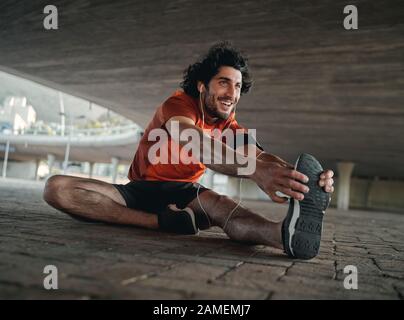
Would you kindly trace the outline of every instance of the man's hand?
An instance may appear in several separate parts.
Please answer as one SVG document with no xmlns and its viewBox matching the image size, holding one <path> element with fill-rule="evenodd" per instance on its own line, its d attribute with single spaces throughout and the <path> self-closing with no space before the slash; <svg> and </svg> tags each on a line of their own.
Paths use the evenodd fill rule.
<svg viewBox="0 0 404 320">
<path fill-rule="evenodd" d="M 259 159 L 257 162 L 257 166 L 256 171 L 252 177 L 252 178 L 263 191 L 269 195 L 274 202 L 283 203 L 287 201 L 287 199 L 276 195 L 276 191 L 279 191 L 297 200 L 303 200 L 304 194 L 308 192 L 309 188 L 300 182 L 307 182 L 308 177 L 301 173 L 293 169 L 291 165 L 285 162 L 277 161 L 278 162 L 270 161 L 264 161 L 270 159 Z M 334 191 L 333 183 L 334 183 L 333 177 L 334 173 L 332 170 L 326 170 L 320 175 L 319 186 L 323 187 L 326 192 L 331 193 Z"/>
<path fill-rule="evenodd" d="M 270 162 L 257 160 L 256 172 L 251 177 L 263 191 L 269 195 L 274 202 L 283 203 L 288 199 L 277 196 L 275 193 L 279 191 L 298 200 L 304 200 L 304 193 L 308 193 L 309 188 L 301 182 L 307 182 L 309 177 L 293 169 L 278 162 Z"/>
<path fill-rule="evenodd" d="M 334 173 L 332 170 L 326 170 L 320 175 L 319 186 L 323 187 L 325 192 L 332 193 L 334 190 L 333 184 L 334 182 L 333 178 Z"/>
</svg>

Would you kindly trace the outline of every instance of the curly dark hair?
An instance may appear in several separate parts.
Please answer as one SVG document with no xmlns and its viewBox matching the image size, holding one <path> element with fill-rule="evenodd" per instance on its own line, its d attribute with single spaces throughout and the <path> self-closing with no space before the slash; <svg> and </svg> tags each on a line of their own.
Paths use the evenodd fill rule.
<svg viewBox="0 0 404 320">
<path fill-rule="evenodd" d="M 221 66 L 230 66 L 240 71 L 242 75 L 242 80 L 241 95 L 248 93 L 252 85 L 252 80 L 249 73 L 247 62 L 247 58 L 242 56 L 241 52 L 233 47 L 229 41 L 222 41 L 215 44 L 209 49 L 208 53 L 195 63 L 189 66 L 184 72 L 183 80 L 179 86 L 189 95 L 195 98 L 198 98 L 200 94 L 197 87 L 197 82 L 202 81 L 207 86 L 211 79 L 218 73 Z"/>
</svg>

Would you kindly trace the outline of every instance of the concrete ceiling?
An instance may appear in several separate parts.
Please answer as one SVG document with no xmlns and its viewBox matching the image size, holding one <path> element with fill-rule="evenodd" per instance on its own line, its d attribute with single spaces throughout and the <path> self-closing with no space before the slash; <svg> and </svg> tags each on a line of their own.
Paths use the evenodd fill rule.
<svg viewBox="0 0 404 320">
<path fill-rule="evenodd" d="M 348 1 L 359 8 L 359 29 L 348 31 L 343 28 L 345 0 L 297 1 L 250 1 L 244 0 L 222 1 L 209 0 L 205 1 L 183 0 L 135 1 L 79 0 L 52 1 L 59 11 L 59 30 L 48 31 L 43 28 L 43 8 L 49 1 L 12 1 L 2 0 L 0 4 L 0 67 L 9 71 L 107 106 L 144 126 L 151 117 L 156 107 L 178 87 L 184 69 L 217 40 L 230 39 L 248 55 L 255 83 L 252 92 L 242 98 L 238 107 L 237 118 L 244 126 L 257 129 L 257 135 L 264 148 L 292 162 L 303 151 L 314 154 L 328 167 L 336 169 L 336 161 L 352 161 L 356 163 L 354 176 L 376 176 L 400 179 L 404 177 L 404 1 Z"/>
</svg>

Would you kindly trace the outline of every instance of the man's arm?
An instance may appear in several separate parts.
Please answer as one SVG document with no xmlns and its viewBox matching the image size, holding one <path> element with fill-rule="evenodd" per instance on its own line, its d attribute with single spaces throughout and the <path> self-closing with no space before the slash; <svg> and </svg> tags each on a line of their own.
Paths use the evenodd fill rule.
<svg viewBox="0 0 404 320">
<path fill-rule="evenodd" d="M 184 129 L 191 129 L 198 133 L 199 137 L 199 141 L 193 141 L 190 143 L 198 143 L 200 154 L 200 161 L 206 165 L 211 170 L 230 176 L 247 178 L 252 176 L 239 175 L 238 169 L 245 167 L 247 162 L 256 161 L 255 158 L 236 151 L 220 141 L 212 138 L 212 137 L 204 133 L 200 127 L 196 126 L 193 120 L 189 118 L 180 116 L 176 116 L 171 118 L 166 122 L 165 126 L 171 137 L 179 137 Z M 225 163 L 220 159 L 226 159 L 226 157 L 233 159 L 239 159 L 240 164 L 233 160 L 234 163 Z M 173 129 L 177 127 L 172 125 L 174 121 L 178 121 L 178 126 L 179 132 L 177 133 L 172 132 Z M 175 141 L 182 146 L 189 143 L 189 141 Z M 204 159 L 210 159 L 210 163 L 203 162 Z M 213 143 L 220 146 L 218 147 L 213 147 Z M 209 144 L 210 148 L 206 148 Z M 206 153 L 210 151 L 210 155 Z"/>
<path fill-rule="evenodd" d="M 241 153 L 245 155 L 250 154 L 255 154 L 257 158 L 258 159 L 265 162 L 271 162 L 278 163 L 282 166 L 293 169 L 294 167 L 293 165 L 289 163 L 277 156 L 266 152 L 263 150 L 259 149 L 256 145 L 252 144 L 247 144 L 243 145 L 236 148 L 236 151 Z"/>
<path fill-rule="evenodd" d="M 241 163 L 248 163 L 248 161 L 256 161 L 256 166 L 255 171 L 249 176 L 261 189 L 271 197 L 273 201 L 282 203 L 287 200 L 276 195 L 275 192 L 279 191 L 301 201 L 304 197 L 303 193 L 308 191 L 308 187 L 298 181 L 306 182 L 309 179 L 305 175 L 295 170 L 280 164 L 279 162 L 270 162 L 257 159 L 255 153 L 253 157 L 238 152 L 223 143 L 220 144 L 220 148 L 205 148 L 212 145 L 213 139 L 209 136 L 205 134 L 201 128 L 197 127 L 192 119 L 185 117 L 177 116 L 171 118 L 166 122 L 165 127 L 172 137 L 179 137 L 184 129 L 194 129 L 198 134 L 200 141 L 192 141 L 199 144 L 200 152 L 200 161 L 203 162 L 203 155 L 206 151 L 210 152 L 211 164 L 204 163 L 208 168 L 226 175 L 241 177 L 247 177 L 239 174 L 237 170 L 246 166 Z M 235 159 L 241 160 L 240 163 L 215 163 L 215 159 L 226 159 L 226 153 L 231 155 Z M 175 141 L 181 145 L 190 143 L 187 141 Z M 172 132 L 172 128 L 178 128 L 180 132 Z M 174 121 L 178 121 L 178 126 L 172 125 Z"/>
<path fill-rule="evenodd" d="M 286 168 L 294 169 L 294 166 L 277 156 L 272 154 L 266 153 L 265 151 L 261 150 L 255 145 L 249 144 L 250 145 L 240 146 L 236 148 L 238 152 L 245 154 L 248 152 L 255 152 L 257 159 L 260 159 L 261 161 L 268 162 L 277 163 L 282 166 Z M 334 186 L 333 188 L 334 180 L 333 181 L 334 172 L 331 170 L 326 170 L 320 175 L 319 184 L 322 188 L 323 186 L 324 191 L 330 193 L 334 192 Z M 254 151 L 249 150 L 246 148 L 253 148 Z"/>
<path fill-rule="evenodd" d="M 290 168 L 294 168 L 293 164 L 288 163 L 279 157 L 275 155 L 265 152 L 262 146 L 258 142 L 255 137 L 249 134 L 250 133 L 236 133 L 234 141 L 234 145 L 235 150 L 245 155 L 250 154 L 250 155 L 255 154 L 257 158 L 263 161 L 268 162 L 273 162 L 278 163 L 283 166 Z M 236 129 L 242 127 L 238 126 Z"/>
</svg>

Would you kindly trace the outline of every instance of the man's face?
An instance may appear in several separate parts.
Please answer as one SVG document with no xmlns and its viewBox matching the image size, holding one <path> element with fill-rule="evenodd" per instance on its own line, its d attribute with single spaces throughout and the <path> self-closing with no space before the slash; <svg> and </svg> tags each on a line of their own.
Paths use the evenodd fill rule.
<svg viewBox="0 0 404 320">
<path fill-rule="evenodd" d="M 236 104 L 239 102 L 242 83 L 242 76 L 240 71 L 232 67 L 226 66 L 221 66 L 218 73 L 210 81 L 207 90 L 203 91 L 202 98 L 207 113 L 213 118 L 218 118 L 224 120 L 228 119 L 230 115 L 235 109 Z"/>
</svg>

